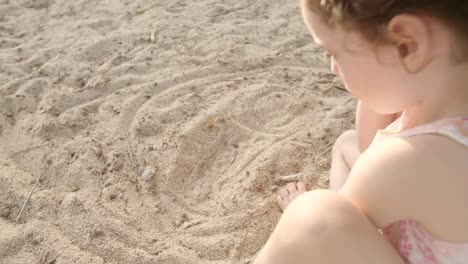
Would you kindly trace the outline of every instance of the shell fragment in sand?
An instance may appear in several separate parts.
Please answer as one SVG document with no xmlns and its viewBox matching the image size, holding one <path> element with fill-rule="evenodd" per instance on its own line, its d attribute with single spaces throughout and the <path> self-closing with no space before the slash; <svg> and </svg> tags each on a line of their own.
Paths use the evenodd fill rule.
<svg viewBox="0 0 468 264">
<path fill-rule="evenodd" d="M 153 31 L 150 35 L 150 42 L 155 43 L 156 41 L 156 31 Z"/>
<path fill-rule="evenodd" d="M 144 182 L 145 182 L 149 181 L 154 174 L 155 170 L 155 168 L 151 166 L 146 166 L 142 173 L 140 175 L 140 179 Z"/>
</svg>

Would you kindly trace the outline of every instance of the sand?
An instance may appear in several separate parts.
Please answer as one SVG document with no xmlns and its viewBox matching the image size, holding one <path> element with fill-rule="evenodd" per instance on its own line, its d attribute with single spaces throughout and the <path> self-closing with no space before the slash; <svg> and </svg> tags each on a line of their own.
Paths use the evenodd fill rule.
<svg viewBox="0 0 468 264">
<path fill-rule="evenodd" d="M 330 71 L 326 62 L 304 26 L 296 1 L 154 0 L 0 0 L 0 263 L 159 263 L 163 264 L 196 263 L 250 263 L 262 247 L 281 215 L 275 203 L 275 192 L 286 183 L 274 181 L 281 176 L 296 175 L 303 178 L 311 189 L 327 188 L 331 145 L 341 133 L 353 126 L 355 103 Z M 32 189 L 32 194 L 19 219 L 18 214 Z"/>
</svg>

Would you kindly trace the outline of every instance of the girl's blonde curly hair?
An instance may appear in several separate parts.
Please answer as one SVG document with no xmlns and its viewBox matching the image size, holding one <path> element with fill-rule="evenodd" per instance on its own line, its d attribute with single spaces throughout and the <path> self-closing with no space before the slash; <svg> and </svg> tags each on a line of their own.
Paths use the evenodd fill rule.
<svg viewBox="0 0 468 264">
<path fill-rule="evenodd" d="M 460 39 L 462 52 L 457 52 L 457 59 L 466 59 L 468 52 L 468 11 L 468 1 L 464 0 L 303 0 L 304 7 L 313 12 L 318 14 L 331 26 L 340 26 L 349 29 L 355 29 L 359 31 L 369 40 L 376 43 L 389 42 L 389 38 L 385 33 L 386 25 L 395 16 L 401 14 L 426 14 L 438 18 L 454 31 L 456 37 Z"/>
</svg>

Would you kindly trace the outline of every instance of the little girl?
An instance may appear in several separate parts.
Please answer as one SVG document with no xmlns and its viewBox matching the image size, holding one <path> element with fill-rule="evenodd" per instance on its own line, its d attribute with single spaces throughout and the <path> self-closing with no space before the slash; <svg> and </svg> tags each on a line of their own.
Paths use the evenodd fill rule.
<svg viewBox="0 0 468 264">
<path fill-rule="evenodd" d="M 316 43 L 324 48 L 330 57 L 332 71 L 341 77 L 346 87 L 360 102 L 358 109 L 358 132 L 348 132 L 337 141 L 331 173 L 331 190 L 305 191 L 304 183 L 292 184 L 282 191 L 277 200 L 284 213 L 272 235 L 256 260 L 256 264 L 318 263 L 431 264 L 468 263 L 468 155 L 468 1 L 454 0 L 300 0 L 304 19 Z M 403 113 L 393 123 L 373 136 L 373 129 L 392 121 L 396 116 L 392 113 Z M 376 122 L 364 120 L 373 114 Z"/>
</svg>

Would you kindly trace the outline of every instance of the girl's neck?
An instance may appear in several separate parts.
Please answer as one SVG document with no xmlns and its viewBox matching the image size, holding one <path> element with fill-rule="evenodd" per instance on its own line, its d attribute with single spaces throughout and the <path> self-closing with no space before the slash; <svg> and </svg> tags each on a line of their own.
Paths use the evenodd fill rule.
<svg viewBox="0 0 468 264">
<path fill-rule="evenodd" d="M 450 118 L 463 118 L 468 117 L 468 63 L 465 63 L 464 65 L 450 71 L 448 78 L 443 78 L 447 81 L 437 87 L 427 88 L 421 101 L 412 107 L 406 110 L 406 116 L 409 128 L 437 121 L 438 120 Z"/>
</svg>

